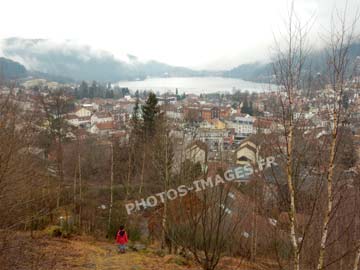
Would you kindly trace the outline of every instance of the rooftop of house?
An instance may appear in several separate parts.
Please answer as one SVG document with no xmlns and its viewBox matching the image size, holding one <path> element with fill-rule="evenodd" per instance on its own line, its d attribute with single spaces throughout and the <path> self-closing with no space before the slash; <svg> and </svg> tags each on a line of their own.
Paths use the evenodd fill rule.
<svg viewBox="0 0 360 270">
<path fill-rule="evenodd" d="M 91 111 L 91 110 L 87 108 L 81 107 L 79 107 L 74 111 L 77 112 L 81 110 L 84 110 L 92 112 Z"/>
<path fill-rule="evenodd" d="M 77 118 L 81 121 L 90 121 L 91 117 L 90 116 L 86 116 L 84 117 L 79 117 Z"/>
<path fill-rule="evenodd" d="M 109 118 L 113 116 L 108 112 L 97 112 L 92 116 L 96 116 L 98 118 Z"/>
<path fill-rule="evenodd" d="M 69 114 L 65 117 L 69 120 L 78 119 L 78 116 L 77 116 L 73 114 Z"/>
<path fill-rule="evenodd" d="M 255 123 L 254 121 L 254 126 L 260 128 L 270 128 L 273 122 L 271 119 L 261 118 L 256 118 Z"/>
<path fill-rule="evenodd" d="M 106 122 L 102 123 L 97 123 L 96 126 L 99 130 L 110 130 L 114 128 L 114 123 L 112 122 Z"/>
</svg>

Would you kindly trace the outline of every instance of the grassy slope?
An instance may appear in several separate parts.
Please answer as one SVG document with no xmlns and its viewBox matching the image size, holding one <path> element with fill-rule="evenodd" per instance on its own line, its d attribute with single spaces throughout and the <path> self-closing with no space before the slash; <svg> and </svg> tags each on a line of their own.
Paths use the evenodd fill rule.
<svg viewBox="0 0 360 270">
<path fill-rule="evenodd" d="M 92 238 L 86 237 L 76 237 L 71 239 L 53 238 L 42 235 L 36 235 L 35 239 L 31 239 L 28 234 L 18 233 L 12 240 L 19 249 L 14 248 L 9 250 L 6 257 L 6 261 L 11 264 L 6 265 L 2 264 L 7 269 L 15 269 L 20 270 L 24 269 L 51 270 L 60 270 L 67 269 L 88 270 L 92 269 L 101 270 L 110 270 L 114 269 L 123 270 L 186 270 L 200 270 L 201 268 L 190 261 L 189 265 L 183 266 L 174 263 L 171 259 L 171 255 L 160 257 L 150 250 L 146 253 L 142 252 L 128 252 L 125 254 L 118 254 L 115 245 L 111 243 L 103 241 L 98 241 Z M 276 269 L 273 264 L 269 264 L 265 262 L 254 264 L 245 261 L 241 261 L 230 258 L 226 258 L 219 264 L 218 269 L 225 270 L 237 270 L 252 269 L 257 270 L 264 269 Z"/>
</svg>

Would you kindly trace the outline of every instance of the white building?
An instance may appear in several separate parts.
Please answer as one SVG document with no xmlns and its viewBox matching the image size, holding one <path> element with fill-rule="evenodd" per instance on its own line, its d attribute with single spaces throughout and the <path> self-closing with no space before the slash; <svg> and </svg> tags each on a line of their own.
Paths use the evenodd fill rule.
<svg viewBox="0 0 360 270">
<path fill-rule="evenodd" d="M 170 104 L 176 104 L 177 100 L 177 97 L 175 96 L 168 96 L 166 97 L 158 97 L 157 100 L 158 98 L 158 103 L 159 105 Z"/>
<path fill-rule="evenodd" d="M 90 116 L 80 117 L 74 114 L 69 114 L 66 119 L 67 121 L 70 125 L 78 127 L 78 126 L 82 125 L 86 126 L 90 126 L 91 120 Z"/>
<path fill-rule="evenodd" d="M 207 154 L 208 148 L 206 144 L 200 141 L 195 141 L 188 146 L 185 153 L 187 159 L 194 163 L 200 162 L 198 163 L 202 164 L 206 164 L 207 162 Z"/>
<path fill-rule="evenodd" d="M 114 131 L 114 123 L 112 122 L 106 122 L 102 123 L 99 123 L 92 125 L 89 131 L 94 134 L 101 135 L 107 135 Z"/>
<path fill-rule="evenodd" d="M 95 124 L 99 123 L 112 122 L 113 120 L 112 115 L 109 113 L 103 113 L 95 112 L 91 117 L 91 125 L 93 126 Z"/>
<path fill-rule="evenodd" d="M 166 116 L 171 119 L 178 120 L 183 120 L 183 113 L 176 111 L 166 111 Z"/>
<path fill-rule="evenodd" d="M 92 113 L 91 112 L 90 110 L 83 108 L 81 108 L 75 112 L 75 115 L 78 117 L 90 117 Z"/>
<path fill-rule="evenodd" d="M 95 103 L 85 103 L 81 105 L 82 107 L 88 110 L 93 111 L 97 110 L 99 109 L 99 105 Z"/>
<path fill-rule="evenodd" d="M 235 135 L 235 137 L 241 137 L 243 138 L 255 133 L 254 122 L 255 122 L 255 118 L 249 115 L 244 115 L 246 116 L 233 116 L 231 121 L 226 121 L 226 125 L 228 129 L 234 129 Z"/>
<path fill-rule="evenodd" d="M 67 119 L 66 119 L 69 124 L 75 126 L 79 126 L 79 118 L 75 115 L 72 114 L 70 115 L 71 114 L 67 115 Z"/>
</svg>

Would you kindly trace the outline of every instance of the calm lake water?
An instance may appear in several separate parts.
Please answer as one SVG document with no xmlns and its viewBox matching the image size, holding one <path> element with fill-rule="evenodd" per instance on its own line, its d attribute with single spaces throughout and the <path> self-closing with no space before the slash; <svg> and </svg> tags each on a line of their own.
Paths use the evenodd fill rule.
<svg viewBox="0 0 360 270">
<path fill-rule="evenodd" d="M 195 94 L 219 92 L 230 92 L 235 89 L 244 91 L 247 90 L 250 92 L 262 92 L 270 89 L 270 85 L 246 81 L 239 79 L 216 77 L 174 77 L 170 78 L 151 78 L 141 81 L 122 81 L 118 82 L 118 86 L 122 87 L 126 87 L 133 91 L 140 90 L 150 90 L 162 93 L 168 91 L 175 92 L 176 88 L 178 89 L 179 93 Z"/>
</svg>

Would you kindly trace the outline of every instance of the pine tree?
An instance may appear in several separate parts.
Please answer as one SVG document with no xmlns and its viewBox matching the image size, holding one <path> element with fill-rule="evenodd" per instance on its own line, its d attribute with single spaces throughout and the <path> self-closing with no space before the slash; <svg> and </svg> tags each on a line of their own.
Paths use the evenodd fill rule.
<svg viewBox="0 0 360 270">
<path fill-rule="evenodd" d="M 80 99 L 81 97 L 79 89 L 76 87 L 74 91 L 74 95 L 76 99 Z"/>
<path fill-rule="evenodd" d="M 140 112 L 139 99 L 138 93 L 137 91 L 136 97 L 136 101 L 135 105 L 133 109 L 131 120 L 134 134 L 138 136 L 141 130 L 141 124 L 139 116 L 140 116 Z"/>
<path fill-rule="evenodd" d="M 143 126 L 143 130 L 146 136 L 153 136 L 155 131 L 155 119 L 159 112 L 158 101 L 155 94 L 151 92 L 150 93 L 146 102 L 144 106 L 142 106 Z"/>
<path fill-rule="evenodd" d="M 244 97 L 243 105 L 241 109 L 241 112 L 247 114 L 252 115 L 253 113 L 252 104 L 251 100 L 249 103 L 247 96 Z"/>
<path fill-rule="evenodd" d="M 89 89 L 89 98 L 93 98 L 96 97 L 97 87 L 97 85 L 95 81 L 93 81 L 92 84 Z"/>
<path fill-rule="evenodd" d="M 88 97 L 89 94 L 88 85 L 85 81 L 82 81 L 79 88 L 79 92 L 80 92 L 79 94 L 80 98 L 84 98 Z"/>
<path fill-rule="evenodd" d="M 114 98 L 114 94 L 113 90 L 109 89 L 106 89 L 105 92 L 105 98 L 109 99 L 113 99 Z"/>
</svg>

